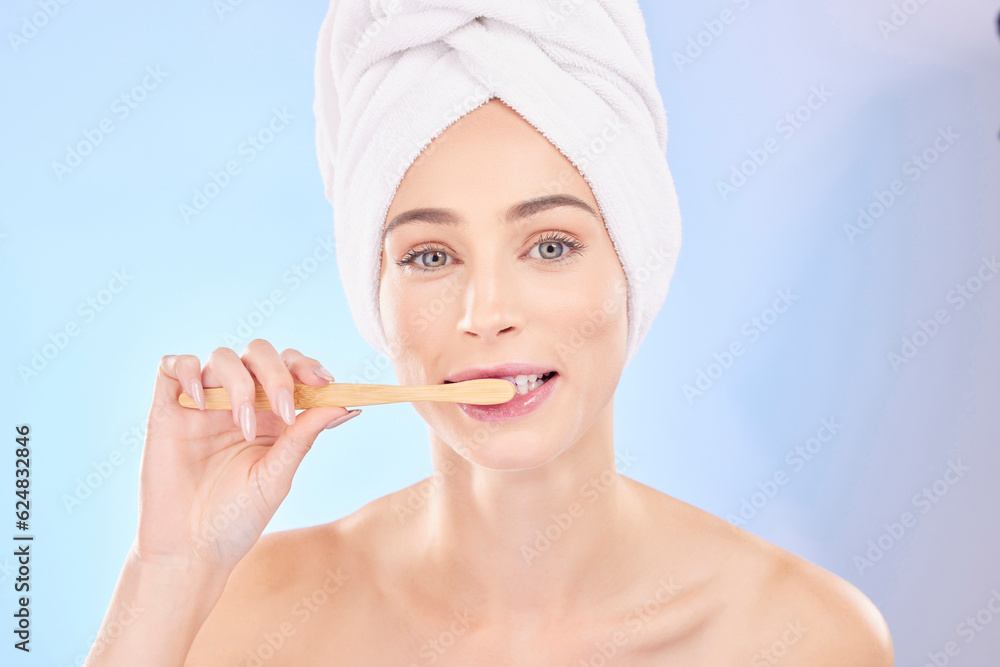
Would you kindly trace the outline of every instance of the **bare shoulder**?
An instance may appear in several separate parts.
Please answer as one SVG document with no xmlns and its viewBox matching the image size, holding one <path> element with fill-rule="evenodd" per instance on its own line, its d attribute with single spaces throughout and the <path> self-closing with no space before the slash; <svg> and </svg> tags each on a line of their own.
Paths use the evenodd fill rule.
<svg viewBox="0 0 1000 667">
<path fill-rule="evenodd" d="M 734 538 L 739 545 L 733 563 L 733 572 L 738 576 L 749 576 L 742 589 L 745 593 L 741 604 L 733 606 L 729 621 L 733 636 L 743 636 L 742 646 L 733 646 L 738 653 L 732 658 L 755 667 L 774 664 L 779 659 L 788 666 L 831 667 L 847 664 L 863 667 L 890 667 L 894 664 L 892 642 L 887 624 L 875 604 L 854 585 L 826 569 L 722 520 L 718 520 L 735 529 Z"/>
<path fill-rule="evenodd" d="M 748 664 L 752 667 L 768 667 L 780 660 L 784 665 L 818 667 L 848 664 L 860 667 L 892 667 L 893 651 L 888 625 L 874 603 L 856 587 L 840 577 L 713 514 L 635 482 L 654 510 L 664 535 L 670 536 L 659 553 L 669 553 L 667 543 L 671 541 L 682 545 L 681 554 L 673 557 L 676 569 L 691 572 L 711 583 L 702 587 L 705 608 L 711 609 L 711 620 L 705 623 L 699 646 L 728 647 L 709 657 L 723 664 Z"/>
<path fill-rule="evenodd" d="M 767 577 L 762 580 L 757 599 L 759 613 L 748 616 L 748 635 L 754 642 L 751 656 L 740 656 L 750 658 L 752 665 L 770 664 L 773 659 L 786 653 L 795 658 L 787 664 L 819 667 L 849 664 L 861 667 L 891 667 L 894 663 L 892 642 L 888 627 L 881 613 L 871 600 L 855 586 L 837 575 L 786 551 L 771 554 L 772 563 Z"/>
<path fill-rule="evenodd" d="M 345 548 L 339 521 L 326 524 L 264 534 L 231 573 L 222 595 L 198 633 L 185 662 L 185 667 L 197 667 L 222 664 L 243 664 L 252 655 L 269 657 L 274 654 L 286 659 L 295 654 L 293 647 L 303 635 L 304 624 L 312 617 L 333 612 L 345 596 L 339 594 L 351 581 L 350 550 Z M 284 664 L 283 660 L 268 659 L 268 664 Z"/>
<path fill-rule="evenodd" d="M 394 586 L 386 583 L 390 574 L 399 570 L 399 561 L 420 543 L 401 536 L 400 526 L 413 524 L 408 519 L 420 505 L 415 485 L 372 501 L 351 514 L 326 524 L 264 534 L 233 571 L 221 597 L 197 635 L 184 667 L 205 667 L 221 664 L 255 664 L 255 660 L 270 667 L 312 664 L 322 655 L 343 655 L 345 642 L 353 642 L 384 619 L 388 596 L 394 595 Z"/>
</svg>

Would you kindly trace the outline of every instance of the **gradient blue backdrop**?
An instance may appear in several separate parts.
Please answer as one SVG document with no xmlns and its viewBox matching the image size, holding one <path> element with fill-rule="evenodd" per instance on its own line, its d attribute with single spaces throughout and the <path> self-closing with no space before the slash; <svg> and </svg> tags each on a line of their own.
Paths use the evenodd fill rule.
<svg viewBox="0 0 1000 667">
<path fill-rule="evenodd" d="M 900 2 L 920 11 L 895 16 L 888 0 L 675 3 L 642 1 L 670 125 L 669 154 L 684 216 L 684 244 L 669 298 L 616 393 L 616 444 L 632 458 L 623 473 L 725 518 L 756 504 L 745 528 L 852 581 L 881 608 L 892 630 L 898 665 L 921 665 L 950 640 L 961 648 L 950 664 L 987 665 L 1000 660 L 1000 617 L 969 637 L 957 627 L 1000 592 L 998 350 L 1000 279 L 974 281 L 1000 249 L 1000 46 L 995 23 L 1000 1 Z M 2 10 L 3 215 L 0 236 L 4 307 L 3 430 L 7 434 L 0 479 L 2 534 L 13 535 L 14 425 L 32 427 L 32 654 L 0 647 L 0 664 L 80 665 L 99 626 L 136 527 L 140 447 L 157 361 L 166 353 L 208 354 L 221 344 L 241 350 L 255 336 L 317 356 L 342 381 L 396 383 L 391 367 L 359 338 L 346 305 L 332 256 L 332 217 L 316 164 L 312 110 L 314 47 L 326 2 L 67 3 L 12 0 Z M 358 419 L 319 438 L 268 531 L 331 521 L 431 473 L 425 425 L 408 404 L 368 407 Z M 185 220 L 180 210 L 231 159 L 242 168 L 198 216 Z M 898 179 L 905 188 L 862 234 L 844 231 Z M 266 126 L 276 110 L 293 118 L 252 160 L 240 143 Z M 12 546 L 0 550 L 0 608 L 7 619 L 14 609 Z M 53 166 L 103 123 L 112 130 L 69 172 Z M 786 454 L 816 436 L 824 418 L 842 425 L 807 462 Z M 718 186 L 765 145 L 769 159 L 726 196 Z M 934 331 L 895 369 L 887 357 L 922 328 Z M 909 510 L 917 522 L 894 537 L 886 528 Z M 768 311 L 782 289 L 793 304 L 775 318 Z M 868 567 L 857 564 L 881 540 L 885 555 Z M 943 496 L 934 504 L 913 499 L 936 483 Z M 745 352 L 724 369 L 725 351 L 739 340 Z M 926 152 L 936 161 L 915 172 L 910 157 Z M 146 81 L 132 109 L 118 99 Z M 35 375 L 21 376 L 37 353 L 46 363 Z M 967 470 L 952 484 L 944 480 L 950 463 Z M 264 317 L 257 314 L 276 290 L 281 300 Z M 797 112 L 802 120 L 792 133 L 780 119 Z M 972 278 L 970 302 L 952 291 Z M 705 373 L 702 395 L 684 394 Z M 755 316 L 771 323 L 754 339 Z M 777 472 L 783 484 L 762 495 Z M 948 321 L 928 326 L 938 310 Z M 307 280 L 289 280 L 299 266 Z"/>
</svg>

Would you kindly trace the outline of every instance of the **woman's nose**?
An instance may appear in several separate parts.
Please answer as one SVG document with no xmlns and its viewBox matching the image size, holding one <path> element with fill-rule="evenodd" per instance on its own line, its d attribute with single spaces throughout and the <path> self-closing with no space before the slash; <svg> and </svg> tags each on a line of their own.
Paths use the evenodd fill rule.
<svg viewBox="0 0 1000 667">
<path fill-rule="evenodd" d="M 511 336 L 523 328 L 522 289 L 515 272 L 500 262 L 492 262 L 488 265 L 482 265 L 473 269 L 466 274 L 465 284 L 460 292 L 462 302 L 458 326 L 461 333 L 466 336 L 472 336 L 488 341 L 496 340 L 501 334 Z"/>
</svg>

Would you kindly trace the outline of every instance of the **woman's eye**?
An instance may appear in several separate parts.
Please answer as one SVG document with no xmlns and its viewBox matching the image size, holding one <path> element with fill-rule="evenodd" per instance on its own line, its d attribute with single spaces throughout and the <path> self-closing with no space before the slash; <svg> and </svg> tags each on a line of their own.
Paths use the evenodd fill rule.
<svg viewBox="0 0 1000 667">
<path fill-rule="evenodd" d="M 541 259 L 556 259 L 565 254 L 565 250 L 561 246 L 568 247 L 566 243 L 560 241 L 548 240 L 536 244 L 529 253 L 529 256 Z M 533 255 L 536 248 L 539 249 L 539 255 Z"/>
<path fill-rule="evenodd" d="M 543 239 L 535 244 L 528 253 L 528 257 L 556 263 L 566 261 L 579 255 L 586 246 L 578 241 L 569 237 Z M 401 259 L 396 262 L 401 266 L 409 266 L 419 271 L 427 271 L 435 269 L 454 263 L 454 259 L 442 249 L 424 245 L 411 250 Z"/>
<path fill-rule="evenodd" d="M 436 250 L 421 253 L 417 258 L 429 258 L 423 262 L 418 262 L 418 266 L 425 268 L 435 268 L 446 265 L 448 262 L 445 261 L 448 255 L 442 251 Z"/>
</svg>

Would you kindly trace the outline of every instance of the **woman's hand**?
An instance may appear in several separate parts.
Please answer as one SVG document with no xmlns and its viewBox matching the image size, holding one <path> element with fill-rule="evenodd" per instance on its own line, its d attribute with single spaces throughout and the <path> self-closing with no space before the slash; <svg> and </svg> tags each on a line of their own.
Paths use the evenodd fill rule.
<svg viewBox="0 0 1000 667">
<path fill-rule="evenodd" d="M 290 489 L 294 473 L 319 433 L 361 412 L 338 407 L 311 408 L 296 416 L 292 401 L 293 383 L 322 386 L 335 379 L 316 361 L 291 348 L 279 354 L 269 342 L 258 338 L 249 344 L 241 357 L 228 347 L 216 348 L 202 368 L 197 357 L 190 355 L 167 355 L 160 360 L 141 463 L 138 530 L 133 549 L 141 560 L 186 565 L 227 575 L 253 546 Z M 233 410 L 204 410 L 204 387 L 225 387 Z M 254 411 L 255 383 L 263 386 L 272 410 Z M 201 409 L 183 408 L 177 399 L 183 391 L 193 398 Z"/>
</svg>

